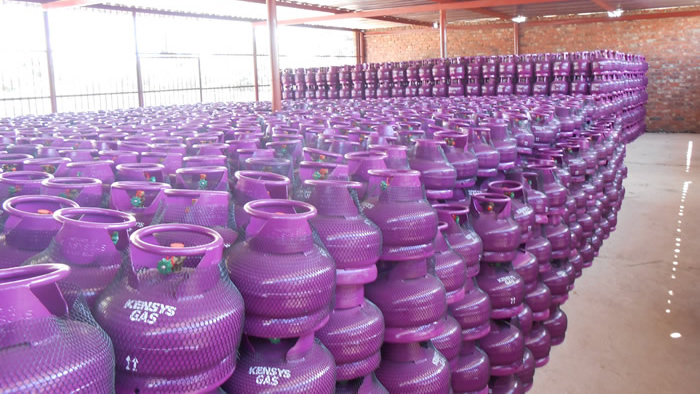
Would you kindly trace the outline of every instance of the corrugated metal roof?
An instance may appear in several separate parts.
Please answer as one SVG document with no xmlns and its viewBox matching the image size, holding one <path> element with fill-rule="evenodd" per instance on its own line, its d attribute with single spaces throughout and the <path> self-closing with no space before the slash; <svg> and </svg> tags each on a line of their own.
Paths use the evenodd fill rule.
<svg viewBox="0 0 700 394">
<path fill-rule="evenodd" d="M 247 1 L 229 0 L 111 0 L 108 4 L 116 6 L 145 8 L 163 11 L 180 12 L 196 14 L 246 18 L 262 20 L 266 19 L 266 8 L 264 4 Z M 550 3 L 492 7 L 480 9 L 447 10 L 447 22 L 473 21 L 488 18 L 494 18 L 493 12 L 510 17 L 521 15 L 531 18 L 554 15 L 564 15 L 597 13 L 606 11 L 591 0 L 570 0 Z M 288 0 L 287 1 L 309 6 L 331 7 L 340 11 L 324 12 L 278 5 L 278 20 L 316 17 L 350 11 L 360 11 L 434 4 L 440 0 Z M 628 11 L 655 8 L 694 6 L 700 5 L 700 0 L 605 0 L 610 6 Z M 372 29 L 402 26 L 393 20 L 381 20 L 381 18 L 359 18 L 319 22 L 312 25 L 358 29 Z M 407 20 L 433 24 L 439 20 L 439 11 L 408 14 L 393 15 Z"/>
<path fill-rule="evenodd" d="M 267 15 L 266 5 L 262 4 L 243 1 L 229 0 L 114 0 L 103 4 L 124 7 L 135 7 L 163 11 L 180 12 L 193 14 L 212 15 L 245 18 L 265 20 Z M 373 19 L 358 18 L 338 21 L 329 21 L 311 24 L 313 25 L 354 29 L 371 29 L 403 26 L 401 24 Z M 277 15 L 279 20 L 288 19 L 306 18 L 333 14 L 329 12 L 314 11 L 278 5 Z"/>
</svg>

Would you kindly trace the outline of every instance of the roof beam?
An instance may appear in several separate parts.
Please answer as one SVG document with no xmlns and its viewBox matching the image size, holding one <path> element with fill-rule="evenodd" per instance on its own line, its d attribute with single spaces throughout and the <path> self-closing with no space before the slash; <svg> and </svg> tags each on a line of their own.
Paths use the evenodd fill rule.
<svg viewBox="0 0 700 394">
<path fill-rule="evenodd" d="M 484 8 L 479 8 L 475 9 L 469 10 L 484 15 L 502 19 L 504 20 L 511 21 L 512 17 L 503 13 L 502 13 Z"/>
<path fill-rule="evenodd" d="M 305 10 L 331 13 L 336 15 L 352 13 L 353 11 L 349 9 L 339 8 L 327 6 L 303 3 L 294 1 L 284 0 L 278 0 L 276 5 L 285 7 Z M 378 16 L 369 18 L 368 19 L 380 20 L 381 21 L 420 26 L 432 26 L 433 23 L 398 17 L 390 16 Z M 238 0 L 245 2 L 259 4 L 266 4 L 266 0 Z"/>
<path fill-rule="evenodd" d="M 99 4 L 87 7 L 91 8 L 115 11 L 135 12 L 138 14 L 145 14 L 194 18 L 220 20 L 240 22 L 250 22 L 255 26 L 257 22 L 265 25 L 267 21 L 264 20 L 248 18 L 234 17 L 222 15 L 204 14 L 184 12 L 152 9 L 133 7 L 115 6 Z M 356 31 L 356 29 L 328 26 L 308 25 L 302 24 L 297 27 L 320 29 L 346 31 Z"/>
<path fill-rule="evenodd" d="M 564 0 L 477 0 L 477 1 L 450 3 L 429 4 L 425 5 L 400 7 L 367 11 L 362 11 L 340 14 L 316 17 L 294 19 L 278 21 L 278 25 L 292 25 L 313 22 L 318 22 L 359 18 L 368 18 L 380 16 L 386 16 L 446 10 L 472 9 L 488 7 L 544 3 L 562 2 Z M 263 26 L 264 22 L 259 24 Z"/>
<path fill-rule="evenodd" d="M 590 0 L 604 10 L 607 11 L 613 11 L 616 9 L 610 5 L 604 0 Z"/>
<path fill-rule="evenodd" d="M 102 3 L 105 1 L 83 0 L 57 0 L 59 1 L 54 1 L 42 4 L 42 8 L 45 10 L 60 9 L 71 8 L 85 6 L 93 5 Z"/>
<path fill-rule="evenodd" d="M 286 0 L 278 0 L 276 5 L 292 8 L 311 11 L 324 12 L 335 14 L 343 14 L 352 13 L 352 10 L 304 3 Z M 43 3 L 42 6 L 45 10 L 67 8 L 96 5 L 104 3 L 106 1 L 92 0 L 59 0 Z M 392 16 L 379 16 L 377 17 L 368 18 L 382 21 L 403 24 L 422 26 L 432 26 L 431 22 L 427 22 Z M 239 0 L 246 2 L 265 5 L 267 0 Z"/>
<path fill-rule="evenodd" d="M 490 10 L 486 8 L 477 8 L 475 9 L 471 9 L 472 12 L 481 14 L 486 16 L 493 17 L 509 21 L 513 18 L 506 14 L 495 11 Z M 430 0 L 437 3 L 455 3 L 461 0 Z"/>
<path fill-rule="evenodd" d="M 647 20 L 700 16 L 700 10 L 693 10 L 691 11 L 665 12 L 644 13 L 640 14 L 624 15 L 618 18 L 600 17 L 584 17 L 537 20 L 524 22 L 518 25 L 525 26 L 549 26 L 600 23 L 615 23 L 628 21 Z M 467 25 L 448 25 L 447 30 L 472 30 L 495 29 L 509 29 L 513 27 L 513 23 L 493 23 L 485 24 L 476 23 Z M 394 35 L 425 33 L 434 29 L 422 28 L 420 29 L 383 30 L 375 31 L 364 32 L 365 36 Z"/>
</svg>

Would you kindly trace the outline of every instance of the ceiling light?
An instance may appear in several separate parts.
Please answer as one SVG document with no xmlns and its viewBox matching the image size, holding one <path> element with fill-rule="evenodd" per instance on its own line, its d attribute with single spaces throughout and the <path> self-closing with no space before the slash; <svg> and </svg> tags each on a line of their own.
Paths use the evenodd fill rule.
<svg viewBox="0 0 700 394">
<path fill-rule="evenodd" d="M 433 24 L 433 28 L 437 29 L 439 26 L 438 22 L 434 22 Z"/>
<path fill-rule="evenodd" d="M 520 15 L 513 18 L 512 19 L 513 22 L 518 23 L 522 23 L 526 21 L 527 19 L 527 17 Z"/>
<path fill-rule="evenodd" d="M 610 18 L 616 18 L 620 17 L 623 13 L 623 10 L 619 8 L 613 11 L 608 11 L 607 13 Z"/>
</svg>

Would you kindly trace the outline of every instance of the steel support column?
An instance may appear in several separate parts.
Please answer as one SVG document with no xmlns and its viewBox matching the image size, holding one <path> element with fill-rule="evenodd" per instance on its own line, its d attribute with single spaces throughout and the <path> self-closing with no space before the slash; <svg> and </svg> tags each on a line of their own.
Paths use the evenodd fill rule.
<svg viewBox="0 0 700 394">
<path fill-rule="evenodd" d="M 514 44 L 514 53 L 515 55 L 519 55 L 519 24 L 517 23 L 513 23 Z"/>
<path fill-rule="evenodd" d="M 360 43 L 361 59 L 361 63 L 366 63 L 367 61 L 366 46 L 366 35 L 364 31 L 360 32 L 360 39 L 361 37 Z"/>
<path fill-rule="evenodd" d="M 269 41 L 270 49 L 269 49 L 271 69 L 272 110 L 274 112 L 281 110 L 281 86 L 278 49 L 277 28 L 276 0 L 267 0 L 267 22 L 269 34 Z"/>
<path fill-rule="evenodd" d="M 447 29 L 446 10 L 439 10 L 439 19 L 440 41 L 440 55 L 443 59 L 447 57 Z"/>
<path fill-rule="evenodd" d="M 134 36 L 134 45 L 135 51 L 136 67 L 137 87 L 139 107 L 144 107 L 144 97 L 142 75 L 140 59 L 138 44 L 137 23 L 136 12 L 132 11 L 133 30 Z"/>
<path fill-rule="evenodd" d="M 44 11 L 43 13 L 45 32 L 45 38 L 47 57 L 47 63 L 49 84 L 49 88 L 51 109 L 52 113 L 57 113 L 57 101 L 55 81 L 55 77 L 53 59 L 53 55 L 51 47 L 49 25 L 48 13 Z"/>
<path fill-rule="evenodd" d="M 255 102 L 259 101 L 259 85 L 258 76 L 257 53 L 257 47 L 255 26 L 251 24 L 252 32 L 252 41 L 253 47 L 252 51 L 253 57 L 253 70 L 254 82 Z"/>
<path fill-rule="evenodd" d="M 201 55 L 198 55 L 197 58 L 198 71 L 199 85 L 200 102 L 204 102 L 203 97 L 202 75 L 201 68 Z"/>
</svg>

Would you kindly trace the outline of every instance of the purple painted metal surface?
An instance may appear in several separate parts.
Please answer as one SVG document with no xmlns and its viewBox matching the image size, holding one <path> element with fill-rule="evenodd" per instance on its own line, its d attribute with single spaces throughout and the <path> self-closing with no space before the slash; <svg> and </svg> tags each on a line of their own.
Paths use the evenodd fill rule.
<svg viewBox="0 0 700 394">
<path fill-rule="evenodd" d="M 146 227 L 131 235 L 130 259 L 124 271 L 101 295 L 95 308 L 96 319 L 113 340 L 117 364 L 116 392 L 151 391 L 213 391 L 230 377 L 236 368 L 236 352 L 243 328 L 243 299 L 225 273 L 222 261 L 223 239 L 216 231 L 198 226 L 178 224 L 166 224 Z"/>
<path fill-rule="evenodd" d="M 135 228 L 136 222 L 132 215 L 117 211 L 99 208 L 82 208 L 63 208 L 53 213 L 54 219 L 61 223 L 61 227 L 46 250 L 27 260 L 26 264 L 30 265 L 45 264 L 65 264 L 71 267 L 71 273 L 67 280 L 80 287 L 89 307 L 93 309 L 97 297 L 113 280 L 125 260 L 129 245 L 129 232 Z"/>
<path fill-rule="evenodd" d="M 60 197 L 48 196 L 18 196 L 6 200 L 2 206 L 3 212 L 0 217 L 2 221 L 2 238 L 0 238 L 0 251 L 3 257 L 0 261 L 0 268 L 9 268 L 21 265 L 29 258 L 39 253 L 48 247 L 62 225 L 54 219 L 52 214 L 59 209 L 70 207 L 78 207 L 77 203 Z"/>
<path fill-rule="evenodd" d="M 4 361 L 0 365 L 0 385 L 5 393 L 40 392 L 70 392 L 84 390 L 92 392 L 109 392 L 113 390 L 115 360 L 111 342 L 105 333 L 96 323 L 85 306 L 72 288 L 57 285 L 71 273 L 69 266 L 57 264 L 46 264 L 0 270 L 0 329 L 3 333 L 0 343 L 0 352 Z M 56 371 L 71 371 L 71 373 L 56 373 Z"/>
<path fill-rule="evenodd" d="M 250 201 L 243 208 L 251 216 L 243 240 L 232 247 L 226 258 L 230 276 L 243 295 L 246 305 L 245 334 L 266 338 L 288 338 L 297 337 L 314 332 L 327 322 L 331 310 L 331 302 L 335 286 L 335 265 L 332 259 L 322 247 L 314 242 L 309 220 L 316 216 L 317 210 L 311 205 L 297 201 L 274 199 Z"/>
</svg>

